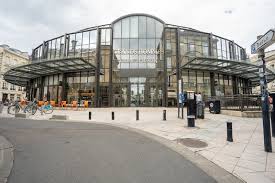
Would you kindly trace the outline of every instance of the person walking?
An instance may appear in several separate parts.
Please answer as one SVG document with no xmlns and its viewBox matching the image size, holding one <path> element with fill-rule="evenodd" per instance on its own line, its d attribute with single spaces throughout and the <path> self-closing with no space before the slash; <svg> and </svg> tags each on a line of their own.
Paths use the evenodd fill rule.
<svg viewBox="0 0 275 183">
<path fill-rule="evenodd" d="M 201 93 L 199 92 L 200 93 L 196 94 L 196 117 L 199 118 L 203 119 L 204 117 L 204 106 Z"/>
</svg>

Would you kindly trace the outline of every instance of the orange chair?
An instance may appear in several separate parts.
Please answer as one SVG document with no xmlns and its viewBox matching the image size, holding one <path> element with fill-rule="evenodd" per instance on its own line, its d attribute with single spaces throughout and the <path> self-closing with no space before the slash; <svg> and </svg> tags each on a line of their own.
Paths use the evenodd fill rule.
<svg viewBox="0 0 275 183">
<path fill-rule="evenodd" d="M 38 101 L 38 105 L 40 108 L 43 104 L 44 106 L 44 101 Z"/>
<path fill-rule="evenodd" d="M 50 105 L 53 107 L 55 107 L 56 102 L 54 101 L 50 101 Z"/>
<path fill-rule="evenodd" d="M 61 107 L 67 107 L 67 102 L 65 101 L 61 101 Z"/>
<path fill-rule="evenodd" d="M 75 107 L 76 109 L 77 105 L 77 101 L 72 101 L 72 107 L 74 108 Z"/>
<path fill-rule="evenodd" d="M 84 108 L 88 108 L 88 101 L 85 100 L 84 103 Z"/>
<path fill-rule="evenodd" d="M 26 100 L 22 99 L 20 103 L 22 105 L 26 105 Z"/>
</svg>

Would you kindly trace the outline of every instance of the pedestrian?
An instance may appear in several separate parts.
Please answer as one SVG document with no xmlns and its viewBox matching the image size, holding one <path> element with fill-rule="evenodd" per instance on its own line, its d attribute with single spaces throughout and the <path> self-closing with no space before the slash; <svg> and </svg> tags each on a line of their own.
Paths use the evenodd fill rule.
<svg viewBox="0 0 275 183">
<path fill-rule="evenodd" d="M 203 120 L 204 116 L 204 105 L 202 100 L 202 96 L 200 92 L 197 94 L 196 95 L 196 117 L 198 118 L 202 118 Z"/>
<path fill-rule="evenodd" d="M 200 92 L 197 94 L 196 95 L 196 102 L 197 104 L 202 102 L 202 96 Z"/>
</svg>

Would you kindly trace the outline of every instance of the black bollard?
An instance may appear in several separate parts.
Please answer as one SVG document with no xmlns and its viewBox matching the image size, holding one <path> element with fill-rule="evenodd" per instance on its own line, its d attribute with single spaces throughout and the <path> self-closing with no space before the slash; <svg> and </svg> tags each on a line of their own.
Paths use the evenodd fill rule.
<svg viewBox="0 0 275 183">
<path fill-rule="evenodd" d="M 139 110 L 136 110 L 136 120 L 139 120 Z"/>
<path fill-rule="evenodd" d="M 166 110 L 163 110 L 163 121 L 166 121 Z"/>
<path fill-rule="evenodd" d="M 114 117 L 114 112 L 112 112 L 112 120 L 114 120 L 115 116 Z"/>
<path fill-rule="evenodd" d="M 190 115 L 188 116 L 187 117 L 187 123 L 188 121 L 187 125 L 188 123 L 188 127 L 195 127 L 195 115 Z"/>
<path fill-rule="evenodd" d="M 228 120 L 227 125 L 227 141 L 232 142 L 233 142 L 233 137 L 232 132 L 233 134 L 232 126 L 232 122 L 229 122 Z"/>
<path fill-rule="evenodd" d="M 91 120 L 91 119 L 92 114 L 90 110 L 89 112 L 89 120 Z"/>
</svg>

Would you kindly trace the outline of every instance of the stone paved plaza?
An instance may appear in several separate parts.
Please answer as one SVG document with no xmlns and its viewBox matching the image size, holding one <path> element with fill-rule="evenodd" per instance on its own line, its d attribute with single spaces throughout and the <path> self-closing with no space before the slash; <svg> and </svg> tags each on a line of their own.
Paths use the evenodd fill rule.
<svg viewBox="0 0 275 183">
<path fill-rule="evenodd" d="M 70 121 L 85 122 L 109 123 L 111 124 L 139 129 L 171 140 L 175 140 L 179 138 L 194 138 L 206 142 L 209 146 L 202 148 L 195 148 L 187 147 L 192 151 L 201 155 L 247 182 L 275 182 L 275 138 L 272 138 L 273 153 L 267 153 L 264 151 L 263 140 L 262 118 L 243 118 L 230 116 L 219 114 L 210 114 L 206 110 L 205 119 L 196 119 L 196 128 L 188 128 L 187 126 L 186 115 L 183 120 L 177 118 L 177 108 L 100 108 L 102 109 L 90 109 L 77 111 L 73 110 L 55 110 L 53 114 L 61 114 L 68 115 Z M 231 120 L 233 124 L 233 136 L 234 142 L 231 143 L 226 141 L 226 121 Z M 42 115 L 38 114 L 29 117 L 32 119 L 49 119 L 52 115 Z M 162 121 L 162 110 L 167 109 L 167 121 Z M 136 122 L 136 109 L 138 109 L 140 114 L 140 120 Z M 11 117 L 11 116 L 6 114 L 6 108 L 0 116 Z M 88 112 L 92 111 L 92 120 L 88 120 Z M 115 111 L 115 120 L 111 120 L 111 112 Z"/>
</svg>

